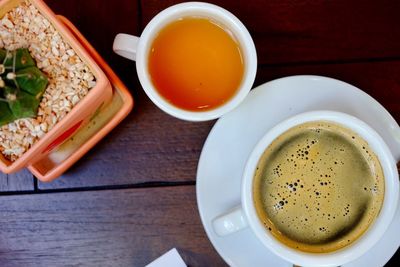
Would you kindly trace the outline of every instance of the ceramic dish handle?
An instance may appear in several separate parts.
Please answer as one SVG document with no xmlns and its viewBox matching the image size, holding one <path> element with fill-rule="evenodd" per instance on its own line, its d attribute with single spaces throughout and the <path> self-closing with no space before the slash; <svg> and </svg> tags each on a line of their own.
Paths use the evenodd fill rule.
<svg viewBox="0 0 400 267">
<path fill-rule="evenodd" d="M 231 211 L 225 214 L 221 215 L 214 219 L 212 223 L 213 225 L 214 231 L 220 236 L 225 236 L 236 232 L 247 227 L 248 225 L 246 218 L 245 218 L 243 209 L 240 206 L 235 208 Z"/>
<path fill-rule="evenodd" d="M 113 47 L 113 51 L 117 54 L 128 59 L 135 61 L 136 59 L 136 55 L 137 47 L 139 39 L 138 37 L 131 35 L 122 33 L 118 33 L 120 34 L 117 34 L 114 40 Z"/>
</svg>

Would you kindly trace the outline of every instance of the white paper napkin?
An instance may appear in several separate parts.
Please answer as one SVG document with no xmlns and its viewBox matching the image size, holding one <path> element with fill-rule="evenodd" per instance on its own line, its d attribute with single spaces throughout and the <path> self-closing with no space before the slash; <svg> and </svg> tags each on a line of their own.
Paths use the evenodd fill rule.
<svg viewBox="0 0 400 267">
<path fill-rule="evenodd" d="M 169 251 L 146 266 L 144 267 L 187 267 L 183 260 L 176 249 L 177 248 L 174 248 Z"/>
</svg>

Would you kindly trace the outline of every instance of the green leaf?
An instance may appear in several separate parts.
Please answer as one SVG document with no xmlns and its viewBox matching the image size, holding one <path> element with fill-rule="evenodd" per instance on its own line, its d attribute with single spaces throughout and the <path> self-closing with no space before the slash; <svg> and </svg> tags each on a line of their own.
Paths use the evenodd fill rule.
<svg viewBox="0 0 400 267">
<path fill-rule="evenodd" d="M 0 101 L 0 126 L 6 125 L 7 124 L 15 120 L 17 120 L 11 111 L 7 102 L 4 102 Z"/>
<path fill-rule="evenodd" d="M 11 122 L 17 119 L 31 117 L 36 117 L 41 98 L 48 84 L 48 80 L 44 73 L 43 73 L 35 66 L 35 62 L 26 48 L 22 48 L 14 51 L 8 51 L 0 48 L 0 77 L 2 82 L 0 90 L 0 98 L 4 100 L 0 102 L 0 126 Z"/>
<path fill-rule="evenodd" d="M 2 50 L 5 52 L 0 52 L 0 57 L 1 63 L 3 62 L 5 57 L 7 57 L 7 58 L 4 63 L 5 68 L 13 67 L 14 61 L 14 54 L 15 56 L 15 70 L 19 70 L 25 68 L 33 66 L 35 66 L 35 62 L 31 56 L 28 49 L 24 48 L 21 48 L 14 51 L 9 51 L 9 52 Z M 3 59 L 1 59 L 1 53 L 3 53 Z"/>
<path fill-rule="evenodd" d="M 6 55 L 6 50 L 2 49 L 0 49 L 0 64 L 3 64 L 3 61 Z"/>
<path fill-rule="evenodd" d="M 36 97 L 36 98 L 40 98 L 43 94 L 46 88 L 48 83 L 48 79 L 47 78 L 38 68 L 34 67 L 30 67 L 17 71 L 16 74 L 16 80 L 19 87 L 19 88 L 28 93 Z"/>
<path fill-rule="evenodd" d="M 31 117 L 35 117 L 37 114 L 38 107 L 40 102 L 37 98 L 29 94 L 22 91 L 21 91 L 16 95 L 16 99 L 14 100 L 9 101 L 9 106 L 13 114 L 17 119 Z"/>
<path fill-rule="evenodd" d="M 10 100 L 15 100 L 17 93 L 17 89 L 13 87 L 9 86 L 6 85 L 4 89 L 3 87 L 3 95 L 5 99 Z"/>
</svg>

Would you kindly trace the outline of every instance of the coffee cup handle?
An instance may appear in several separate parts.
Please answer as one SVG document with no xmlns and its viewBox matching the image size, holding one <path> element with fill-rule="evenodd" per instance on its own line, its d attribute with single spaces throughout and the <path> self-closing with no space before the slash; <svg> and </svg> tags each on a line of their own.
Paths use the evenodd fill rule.
<svg viewBox="0 0 400 267">
<path fill-rule="evenodd" d="M 223 214 L 215 218 L 212 222 L 213 227 L 215 232 L 220 236 L 226 236 L 231 234 L 248 227 L 248 224 L 241 206 L 235 208 L 229 212 L 225 214 Z"/>
<path fill-rule="evenodd" d="M 136 60 L 136 56 L 137 46 L 140 38 L 129 34 L 120 33 L 116 35 L 116 36 L 113 43 L 113 51 L 117 54 L 121 56 L 131 60 L 134 61 Z"/>
</svg>

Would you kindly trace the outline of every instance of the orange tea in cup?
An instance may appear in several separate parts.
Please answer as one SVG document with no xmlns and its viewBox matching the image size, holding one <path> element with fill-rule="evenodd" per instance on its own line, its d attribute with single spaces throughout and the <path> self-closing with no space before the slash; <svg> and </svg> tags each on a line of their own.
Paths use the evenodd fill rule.
<svg viewBox="0 0 400 267">
<path fill-rule="evenodd" d="M 244 65 L 240 47 L 233 34 L 223 27 L 210 19 L 198 17 L 186 17 L 172 22 L 162 29 L 155 38 L 151 46 L 148 58 L 148 67 L 152 82 L 158 93 L 176 107 L 191 111 L 204 111 L 217 108 L 233 97 L 239 88 L 243 79 Z"/>
</svg>

